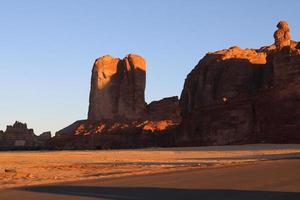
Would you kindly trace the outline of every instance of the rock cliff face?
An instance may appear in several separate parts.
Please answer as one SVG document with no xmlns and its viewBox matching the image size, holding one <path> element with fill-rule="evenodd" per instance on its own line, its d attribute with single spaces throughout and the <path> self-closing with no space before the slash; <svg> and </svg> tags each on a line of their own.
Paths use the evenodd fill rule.
<svg viewBox="0 0 300 200">
<path fill-rule="evenodd" d="M 96 60 L 92 73 L 90 100 L 88 119 L 79 121 L 57 132 L 55 137 L 49 142 L 50 148 L 63 149 L 118 148 L 131 148 L 151 146 L 186 146 L 239 144 L 263 142 L 280 143 L 300 143 L 300 43 L 291 40 L 290 30 L 287 23 L 282 21 L 277 24 L 277 29 L 274 34 L 274 44 L 257 49 L 243 49 L 237 46 L 207 54 L 188 75 L 185 81 L 180 100 L 176 97 L 165 98 L 159 101 L 154 101 L 147 105 L 144 100 L 146 65 L 144 59 L 139 56 L 130 54 L 122 60 L 108 56 L 104 56 Z"/>
<path fill-rule="evenodd" d="M 57 132 L 55 137 L 48 144 L 49 148 L 62 149 L 83 149 L 124 148 L 133 148 L 151 146 L 170 146 L 175 144 L 174 139 L 174 135 L 177 130 L 181 120 L 178 97 L 171 97 L 152 102 L 148 106 L 144 99 L 145 84 L 146 78 L 146 62 L 141 56 L 130 54 L 123 59 L 114 58 L 110 56 L 104 56 L 96 60 L 92 72 L 89 112 L 87 120 L 78 121 L 63 129 Z"/>
<path fill-rule="evenodd" d="M 207 54 L 198 64 L 187 77 L 184 86 L 181 96 L 180 104 L 183 120 L 181 126 L 182 137 L 180 142 L 198 145 L 216 145 L 259 142 L 293 142 L 300 141 L 300 95 L 300 54 L 298 49 L 296 48 L 298 44 L 290 40 L 290 35 L 288 26 L 286 22 L 280 22 L 278 25 L 278 30 L 274 33 L 275 45 L 270 46 L 259 49 L 243 49 L 236 47 Z"/>
<path fill-rule="evenodd" d="M 106 119 L 137 119 L 142 116 L 146 105 L 144 96 L 146 76 L 146 62 L 141 56 L 130 54 L 123 59 L 115 58 L 107 55 L 99 58 L 95 61 L 92 72 L 91 85 L 89 110 L 88 115 L 88 119 L 94 121 Z"/>
<path fill-rule="evenodd" d="M 178 122 L 180 122 L 181 119 L 180 114 L 179 101 L 177 96 L 173 96 L 175 97 L 169 97 L 158 101 L 154 101 L 147 105 L 146 109 L 147 113 L 146 117 L 147 119 L 156 120 L 165 119 L 172 120 Z"/>
</svg>

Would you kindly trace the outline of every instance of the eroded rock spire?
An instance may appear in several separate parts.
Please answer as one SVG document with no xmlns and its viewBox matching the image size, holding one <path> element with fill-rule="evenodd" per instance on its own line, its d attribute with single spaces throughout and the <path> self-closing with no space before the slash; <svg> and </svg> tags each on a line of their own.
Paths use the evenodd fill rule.
<svg viewBox="0 0 300 200">
<path fill-rule="evenodd" d="M 276 49 L 280 50 L 285 47 L 290 46 L 291 42 L 291 36 L 289 26 L 287 22 L 285 21 L 280 21 L 277 25 L 278 30 L 275 31 L 274 36 Z"/>
</svg>

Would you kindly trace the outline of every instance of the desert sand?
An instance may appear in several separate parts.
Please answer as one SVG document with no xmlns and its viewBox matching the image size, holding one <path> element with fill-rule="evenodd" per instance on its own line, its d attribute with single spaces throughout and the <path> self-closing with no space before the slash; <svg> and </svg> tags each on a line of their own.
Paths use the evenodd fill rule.
<svg viewBox="0 0 300 200">
<path fill-rule="evenodd" d="M 132 150 L 112 150 L 90 151 L 28 151 L 0 152 L 0 189 L 22 186 L 34 185 L 94 179 L 101 179 L 134 175 L 151 174 L 174 171 L 215 167 L 217 168 L 226 166 L 247 164 L 267 160 L 272 160 L 292 158 L 300 158 L 300 144 L 257 144 L 253 145 L 243 145 L 225 146 L 203 147 L 175 148 L 160 148 Z"/>
</svg>

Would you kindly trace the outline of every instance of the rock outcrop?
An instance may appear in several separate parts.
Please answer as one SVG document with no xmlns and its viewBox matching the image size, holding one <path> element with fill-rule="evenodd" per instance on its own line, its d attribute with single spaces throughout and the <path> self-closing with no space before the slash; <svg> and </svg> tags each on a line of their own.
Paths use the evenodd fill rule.
<svg viewBox="0 0 300 200">
<path fill-rule="evenodd" d="M 179 100 L 177 96 L 173 96 L 175 97 L 169 97 L 158 101 L 154 101 L 147 105 L 146 109 L 147 113 L 146 118 L 152 120 L 159 120 L 164 119 L 171 120 L 176 122 L 180 122 L 181 121 L 179 104 Z"/>
<path fill-rule="evenodd" d="M 52 138 L 48 145 L 51 149 L 100 149 L 123 148 L 137 148 L 157 146 L 173 146 L 176 144 L 175 140 L 178 133 L 178 127 L 181 121 L 178 97 L 169 97 L 161 100 L 152 102 L 146 106 L 143 116 L 136 120 L 121 119 L 91 120 L 80 120 L 57 132 L 54 138 Z"/>
<path fill-rule="evenodd" d="M 288 26 L 286 22 L 279 22 L 278 29 L 274 34 L 275 44 L 270 46 L 259 49 L 243 49 L 236 47 L 207 54 L 198 64 L 187 77 L 184 86 L 181 96 L 180 103 L 183 120 L 181 126 L 181 143 L 200 145 L 216 145 L 263 142 L 300 142 L 300 54 L 297 48 L 297 43 L 290 40 L 290 34 Z"/>
<path fill-rule="evenodd" d="M 0 149 L 3 150 L 13 150 L 17 149 L 20 150 L 33 149 L 37 149 L 44 148 L 45 143 L 51 138 L 51 134 L 49 131 L 47 134 L 47 137 L 45 137 L 45 134 L 40 136 L 36 136 L 33 129 L 28 129 L 26 123 L 22 123 L 17 121 L 11 126 L 7 126 L 6 131 L 1 131 L 0 134 Z M 48 135 L 50 133 L 50 137 L 49 139 Z"/>
<path fill-rule="evenodd" d="M 43 133 L 37 136 L 37 139 L 40 146 L 44 145 L 45 144 L 50 140 L 52 136 L 51 137 L 51 132 L 49 131 L 45 132 L 43 132 Z"/>
<path fill-rule="evenodd" d="M 300 44 L 291 40 L 289 28 L 287 22 L 282 21 L 277 24 L 278 29 L 274 34 L 275 44 L 257 49 L 243 49 L 237 46 L 207 54 L 188 75 L 185 81 L 180 100 L 176 97 L 166 98 L 146 104 L 144 98 L 146 67 L 144 59 L 139 56 L 130 54 L 122 60 L 108 55 L 97 59 L 94 65 L 92 75 L 89 112 L 87 120 L 78 121 L 59 131 L 49 144 L 53 149 L 78 149 L 135 148 L 153 146 L 189 146 L 239 144 L 264 142 L 279 143 L 300 143 Z"/>
<path fill-rule="evenodd" d="M 98 121 L 80 120 L 57 132 L 55 136 L 49 143 L 49 147 L 53 149 L 109 149 L 132 148 L 137 148 L 159 146 L 174 146 L 175 142 L 175 136 L 178 129 L 179 123 L 171 120 L 154 120 L 122 121 L 118 121 L 104 120 Z"/>
<path fill-rule="evenodd" d="M 141 56 L 130 54 L 123 59 L 115 58 L 108 56 L 104 56 L 96 60 L 92 72 L 89 112 L 87 120 L 80 120 L 57 132 L 55 136 L 50 142 L 48 146 L 57 149 L 88 149 L 119 148 L 133 148 L 151 146 L 167 146 L 174 145 L 174 136 L 181 121 L 178 97 L 171 97 L 152 102 L 148 106 L 144 99 L 145 84 L 146 78 L 146 62 Z"/>
<path fill-rule="evenodd" d="M 94 121 L 106 119 L 137 119 L 142 116 L 146 105 L 144 95 L 146 79 L 146 62 L 141 56 L 130 54 L 123 59 L 115 58 L 108 55 L 98 58 L 95 62 L 92 71 L 91 85 L 90 98 L 90 102 L 88 114 L 88 119 Z"/>
<path fill-rule="evenodd" d="M 280 50 L 285 47 L 290 47 L 291 43 L 291 36 L 289 26 L 287 22 L 285 21 L 280 21 L 277 25 L 278 30 L 274 32 L 275 45 L 278 50 Z"/>
</svg>

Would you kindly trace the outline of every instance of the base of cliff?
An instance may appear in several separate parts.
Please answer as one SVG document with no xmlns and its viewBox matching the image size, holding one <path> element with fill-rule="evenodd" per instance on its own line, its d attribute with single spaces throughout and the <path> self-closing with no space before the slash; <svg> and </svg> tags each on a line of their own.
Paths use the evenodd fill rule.
<svg viewBox="0 0 300 200">
<path fill-rule="evenodd" d="M 82 121 L 77 121 L 69 126 L 57 132 L 55 136 L 48 142 L 47 147 L 49 149 L 111 149 L 126 149 L 133 148 L 156 147 L 170 147 L 176 145 L 176 136 L 178 135 L 179 125 L 178 121 L 167 120 L 153 121 L 148 120 L 144 121 L 118 121 L 104 120 L 98 121 L 80 120 Z"/>
</svg>

